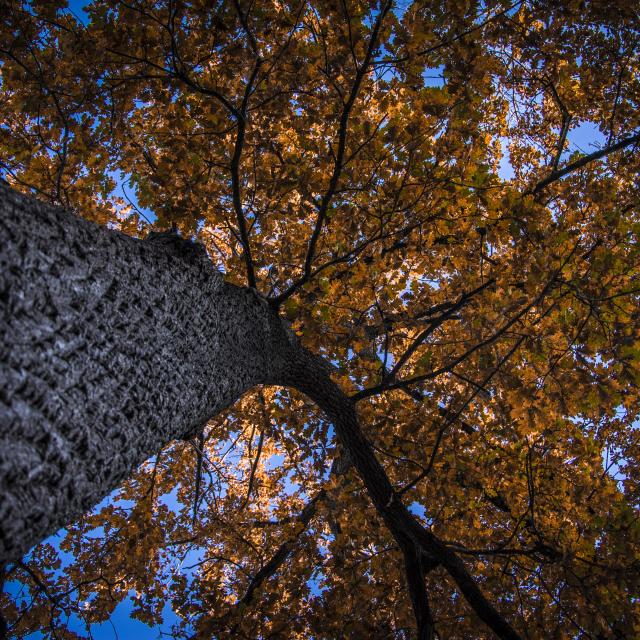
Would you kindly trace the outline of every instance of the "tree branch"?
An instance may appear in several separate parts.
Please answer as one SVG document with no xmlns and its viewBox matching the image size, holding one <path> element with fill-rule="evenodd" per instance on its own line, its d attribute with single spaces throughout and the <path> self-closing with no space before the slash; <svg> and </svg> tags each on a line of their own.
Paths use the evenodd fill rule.
<svg viewBox="0 0 640 640">
<path fill-rule="evenodd" d="M 343 393 L 331 379 L 327 365 L 298 345 L 292 354 L 291 370 L 285 376 L 282 382 L 297 389 L 315 401 L 333 423 L 339 440 L 364 483 L 374 505 L 406 557 L 413 559 L 417 549 L 430 560 L 442 564 L 454 580 L 459 589 L 478 616 L 503 640 L 519 640 L 520 636 L 515 631 L 486 598 L 460 558 L 430 531 L 422 526 L 407 509 L 397 495 L 385 471 L 360 427 L 353 401 Z M 423 621 L 428 621 L 424 609 L 420 608 Z M 415 573 L 408 578 L 414 583 Z M 427 622 L 420 623 L 424 629 Z"/>
<path fill-rule="evenodd" d="M 252 494 L 256 471 L 261 455 L 265 433 L 269 425 L 269 420 L 266 411 L 265 401 L 263 392 L 261 390 L 259 394 L 263 419 L 263 426 L 260 432 L 256 454 L 251 468 L 246 497 L 240 509 L 243 510 L 247 505 Z"/>
<path fill-rule="evenodd" d="M 309 242 L 305 259 L 302 277 L 291 285 L 286 291 L 272 299 L 273 307 L 278 307 L 310 279 L 312 271 L 312 264 L 315 256 L 317 243 L 326 219 L 329 206 L 335 193 L 344 164 L 349 120 L 350 114 L 359 92 L 363 80 L 368 70 L 377 42 L 382 23 L 392 5 L 392 0 L 387 0 L 377 17 L 363 62 L 357 70 L 354 82 L 349 97 L 343 107 L 339 125 L 337 152 L 335 156 L 334 167 L 327 189 L 322 199 L 317 216 L 315 225 Z"/>
<path fill-rule="evenodd" d="M 296 542 L 308 527 L 317 512 L 318 505 L 328 498 L 327 492 L 323 487 L 318 494 L 305 505 L 297 517 L 298 526 L 294 536 L 286 540 L 280 545 L 267 562 L 263 564 L 250 580 L 244 593 L 227 612 L 218 618 L 209 620 L 197 637 L 207 637 L 221 630 L 233 616 L 243 612 L 244 608 L 250 605 L 254 600 L 258 591 L 266 581 L 274 575 L 292 555 L 296 548 Z M 238 626 L 237 621 L 230 629 L 231 634 L 235 633 Z"/>
<path fill-rule="evenodd" d="M 423 50 L 416 52 L 415 57 L 424 56 L 439 50 L 452 44 L 464 37 L 476 31 L 481 29 L 524 3 L 524 0 L 518 0 L 505 8 L 488 17 L 483 21 L 459 33 L 447 40 Z M 411 59 L 411 55 L 406 55 L 398 58 L 376 61 L 375 65 L 396 64 L 405 62 Z"/>
<path fill-rule="evenodd" d="M 478 342 L 463 353 L 444 365 L 427 373 L 410 378 L 393 382 L 383 383 L 360 391 L 349 397 L 355 402 L 388 390 L 405 388 L 413 384 L 436 378 L 444 373 L 451 372 L 457 366 L 475 352 L 494 343 L 535 306 L 541 303 L 549 292 L 562 270 L 577 248 L 577 243 L 568 256 L 554 273 L 536 297 L 490 336 L 484 340 Z"/>
<path fill-rule="evenodd" d="M 461 309 L 476 295 L 495 283 L 495 279 L 491 279 L 474 289 L 461 295 L 458 301 L 451 306 L 439 316 L 430 321 L 428 326 L 419 334 L 398 360 L 389 374 L 388 379 L 393 380 L 398 373 L 419 347 L 426 339 L 430 335 L 447 320 L 451 318 L 455 313 Z"/>
<path fill-rule="evenodd" d="M 234 151 L 230 166 L 232 181 L 232 198 L 240 235 L 247 274 L 248 286 L 256 289 L 256 280 L 247 227 L 242 205 L 239 169 L 245 139 L 247 108 L 250 95 L 262 62 L 261 58 L 257 58 L 253 68 L 252 73 L 246 86 L 241 108 L 237 118 L 237 131 Z"/>
<path fill-rule="evenodd" d="M 605 157 L 614 152 L 622 149 L 636 143 L 640 142 L 640 132 L 636 134 L 626 137 L 614 144 L 605 146 L 604 148 L 585 156 L 567 165 L 561 169 L 552 171 L 551 174 L 539 182 L 531 189 L 524 194 L 536 194 L 554 182 L 594 161 Z"/>
<path fill-rule="evenodd" d="M 418 629 L 417 640 L 433 640 L 435 633 L 435 629 L 427 591 L 425 583 L 425 572 L 423 564 L 423 554 L 414 550 L 414 553 L 408 552 L 404 553 L 406 578 Z"/>
</svg>

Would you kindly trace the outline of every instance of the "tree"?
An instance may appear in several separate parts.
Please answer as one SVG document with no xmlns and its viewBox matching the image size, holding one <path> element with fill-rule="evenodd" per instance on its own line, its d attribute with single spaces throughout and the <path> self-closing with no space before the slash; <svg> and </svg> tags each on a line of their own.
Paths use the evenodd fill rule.
<svg viewBox="0 0 640 640">
<path fill-rule="evenodd" d="M 123 599 L 131 599 L 135 618 L 161 625 L 165 603 L 178 615 L 173 637 L 322 638 L 544 637 L 631 638 L 639 634 L 640 494 L 638 490 L 640 349 L 638 180 L 640 19 L 633 2 L 457 2 L 242 2 L 95 0 L 83 23 L 60 1 L 8 1 L 0 29 L 2 64 L 0 162 L 9 187 L 1 186 L 2 420 L 0 538 L 7 583 L 24 585 L 29 598 L 3 596 L 3 616 L 16 637 L 39 629 L 51 637 L 79 637 L 67 624 L 104 622 Z M 590 130 L 599 146 L 575 151 L 576 134 Z M 23 553 L 63 525 L 59 552 L 47 543 Z M 121 482 L 119 494 L 93 513 L 82 515 Z"/>
</svg>

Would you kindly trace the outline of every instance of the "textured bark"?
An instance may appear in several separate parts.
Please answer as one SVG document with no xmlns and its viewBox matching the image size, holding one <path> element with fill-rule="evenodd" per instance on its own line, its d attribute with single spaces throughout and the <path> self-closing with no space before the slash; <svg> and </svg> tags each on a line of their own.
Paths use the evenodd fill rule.
<svg viewBox="0 0 640 640">
<path fill-rule="evenodd" d="M 144 242 L 98 226 L 61 209 L 46 205 L 16 193 L 0 182 L 0 450 L 0 565 L 16 560 L 34 544 L 81 515 L 115 487 L 141 463 L 171 439 L 191 437 L 208 420 L 257 383 L 273 383 L 283 362 L 277 357 L 289 338 L 278 317 L 254 291 L 225 284 L 200 247 L 166 234 Z"/>
<path fill-rule="evenodd" d="M 398 497 L 360 427 L 354 403 L 332 382 L 328 365 L 300 345 L 274 310 L 254 291 L 225 284 L 200 247 L 167 233 L 141 241 L 87 222 L 66 211 L 24 197 L 0 183 L 0 534 L 0 566 L 17 559 L 34 544 L 82 514 L 115 487 L 141 463 L 171 439 L 193 437 L 205 423 L 257 383 L 295 387 L 316 402 L 333 423 L 346 455 L 358 472 L 376 508 L 404 554 L 408 583 L 421 638 L 430 638 L 434 633 L 423 576 L 428 568 L 443 565 L 476 613 L 500 638 L 512 640 L 519 637 L 485 597 L 459 558 L 415 519 Z M 284 547 L 274 564 L 290 551 Z"/>
</svg>

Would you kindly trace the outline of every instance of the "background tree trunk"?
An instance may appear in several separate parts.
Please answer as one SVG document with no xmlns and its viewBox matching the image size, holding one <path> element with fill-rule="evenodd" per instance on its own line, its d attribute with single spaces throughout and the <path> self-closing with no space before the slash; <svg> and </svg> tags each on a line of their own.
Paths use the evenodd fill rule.
<svg viewBox="0 0 640 640">
<path fill-rule="evenodd" d="M 139 465 L 172 439 L 190 437 L 206 422 L 255 384 L 272 382 L 279 363 L 278 352 L 286 348 L 287 334 L 280 320 L 254 291 L 225 284 L 200 246 L 167 233 L 141 241 L 84 220 L 69 212 L 18 194 L 0 183 L 0 487 L 0 565 L 20 558 L 30 547 L 91 508 Z"/>
</svg>

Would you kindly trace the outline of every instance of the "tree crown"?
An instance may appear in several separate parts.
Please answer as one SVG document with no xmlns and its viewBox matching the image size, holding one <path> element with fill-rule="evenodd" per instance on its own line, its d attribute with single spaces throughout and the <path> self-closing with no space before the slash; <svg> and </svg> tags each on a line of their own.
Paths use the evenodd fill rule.
<svg viewBox="0 0 640 640">
<path fill-rule="evenodd" d="M 174 227 L 202 244 L 229 282 L 253 287 L 287 318 L 305 346 L 331 363 L 335 382 L 357 403 L 362 426 L 401 498 L 438 537 L 460 554 L 504 616 L 529 637 L 633 637 L 640 633 L 638 566 L 640 536 L 638 476 L 640 352 L 638 179 L 640 130 L 640 19 L 634 2 L 407 2 L 273 0 L 269 2 L 94 0 L 82 22 L 61 1 L 9 1 L 1 25 L 0 161 L 4 177 L 14 186 L 135 236 Z M 4 614 L 17 636 L 40 628 L 53 637 L 78 637 L 65 627 L 69 616 L 88 625 L 106 620 L 121 600 L 131 598 L 134 618 L 159 626 L 167 601 L 175 613 L 175 638 L 213 627 L 223 637 L 410 637 L 415 626 L 397 549 L 352 470 L 329 471 L 339 455 L 331 425 L 304 396 L 284 389 L 262 388 L 250 392 L 191 443 L 173 443 L 137 471 L 112 501 L 68 528 L 57 551 L 48 543 L 37 548 L 6 579 L 27 584 L 30 600 L 4 597 Z M 485 637 L 471 611 L 441 568 L 426 575 L 435 625 L 442 637 Z"/>
</svg>

